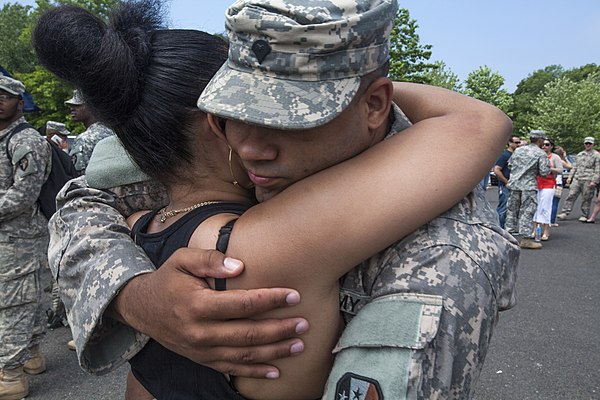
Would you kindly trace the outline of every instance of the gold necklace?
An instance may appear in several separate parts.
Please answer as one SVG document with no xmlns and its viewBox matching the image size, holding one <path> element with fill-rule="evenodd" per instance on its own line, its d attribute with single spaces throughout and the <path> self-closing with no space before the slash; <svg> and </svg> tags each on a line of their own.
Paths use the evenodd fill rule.
<svg viewBox="0 0 600 400">
<path fill-rule="evenodd" d="M 164 224 L 167 219 L 182 213 L 191 211 L 207 205 L 219 203 L 219 201 L 204 201 L 185 208 L 168 211 L 166 211 L 168 206 L 164 207 L 158 214 L 162 214 L 160 218 L 160 222 Z"/>
</svg>

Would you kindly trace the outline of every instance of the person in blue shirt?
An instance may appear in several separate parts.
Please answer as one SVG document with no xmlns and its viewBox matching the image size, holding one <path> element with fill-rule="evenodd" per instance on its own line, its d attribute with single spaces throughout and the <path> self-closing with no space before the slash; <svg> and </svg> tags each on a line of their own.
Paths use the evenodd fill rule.
<svg viewBox="0 0 600 400">
<path fill-rule="evenodd" d="M 497 210 L 501 227 L 504 228 L 507 214 L 507 204 L 510 192 L 506 185 L 510 176 L 510 169 L 508 165 L 508 161 L 517 147 L 519 147 L 521 140 L 518 136 L 512 136 L 508 142 L 507 147 L 497 160 L 493 169 L 495 175 L 498 179 L 498 190 L 499 200 Z"/>
</svg>

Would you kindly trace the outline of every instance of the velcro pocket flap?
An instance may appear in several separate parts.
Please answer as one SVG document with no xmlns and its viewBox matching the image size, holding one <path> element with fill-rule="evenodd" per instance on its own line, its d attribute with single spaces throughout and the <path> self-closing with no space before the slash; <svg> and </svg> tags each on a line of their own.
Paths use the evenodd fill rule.
<svg viewBox="0 0 600 400">
<path fill-rule="evenodd" d="M 349 347 L 405 347 L 415 349 L 422 349 L 434 338 L 438 331 L 443 299 L 439 296 L 416 294 L 394 294 L 381 297 L 364 306 L 362 310 L 353 318 L 344 331 L 333 353 Z"/>
</svg>

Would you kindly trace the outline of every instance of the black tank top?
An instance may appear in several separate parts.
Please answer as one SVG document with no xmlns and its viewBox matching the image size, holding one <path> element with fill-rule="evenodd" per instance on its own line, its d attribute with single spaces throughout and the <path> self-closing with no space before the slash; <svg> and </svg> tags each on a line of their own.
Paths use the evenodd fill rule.
<svg viewBox="0 0 600 400">
<path fill-rule="evenodd" d="M 151 338 L 146 346 L 129 361 L 133 375 L 153 396 L 160 400 L 244 400 L 222 373 L 194 362 L 167 349 Z M 151 212 L 141 217 L 132 228 L 132 236 L 137 244 L 141 246 L 157 268 L 161 266 L 168 257 L 179 248 L 187 246 L 192 235 L 198 225 L 211 216 L 222 213 L 231 213 L 240 215 L 250 207 L 244 204 L 223 202 L 204 206 L 190 212 L 163 231 L 156 233 L 147 233 L 148 225 L 158 211 Z M 219 250 L 225 251 L 228 240 L 227 229 L 221 229 L 219 243 Z M 233 223 L 229 223 L 229 231 Z"/>
</svg>

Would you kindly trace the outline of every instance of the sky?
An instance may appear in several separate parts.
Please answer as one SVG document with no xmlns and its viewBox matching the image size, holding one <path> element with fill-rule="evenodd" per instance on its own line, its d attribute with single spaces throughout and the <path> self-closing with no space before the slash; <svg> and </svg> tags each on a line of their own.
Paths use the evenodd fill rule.
<svg viewBox="0 0 600 400">
<path fill-rule="evenodd" d="M 444 61 L 449 69 L 463 81 L 469 73 L 484 65 L 499 73 L 506 79 L 504 88 L 510 92 L 514 91 L 518 83 L 532 73 L 549 65 L 558 64 L 567 69 L 591 63 L 600 64 L 600 0 L 573 0 L 568 2 L 559 0 L 400 0 L 399 6 L 407 9 L 420 26 L 417 30 L 421 43 L 433 45 L 431 61 Z M 212 33 L 224 32 L 224 11 L 233 0 L 170 0 L 169 5 L 170 27 L 199 29 Z M 11 0 L 22 4 L 33 5 L 33 0 Z M 0 0 L 0 6 L 8 2 Z"/>
</svg>

